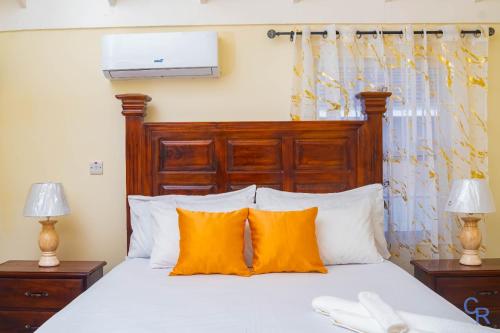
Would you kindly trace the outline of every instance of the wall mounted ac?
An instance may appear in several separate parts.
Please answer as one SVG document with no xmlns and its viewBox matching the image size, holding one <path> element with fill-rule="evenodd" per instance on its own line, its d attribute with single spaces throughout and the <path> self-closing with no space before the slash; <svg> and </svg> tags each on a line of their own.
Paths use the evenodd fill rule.
<svg viewBox="0 0 500 333">
<path fill-rule="evenodd" d="M 175 32 L 169 33 L 121 34 L 105 35 L 102 40 L 102 69 L 106 78 L 113 79 L 155 78 L 170 77 L 219 77 L 218 52 L 218 41 L 216 32 Z"/>
</svg>

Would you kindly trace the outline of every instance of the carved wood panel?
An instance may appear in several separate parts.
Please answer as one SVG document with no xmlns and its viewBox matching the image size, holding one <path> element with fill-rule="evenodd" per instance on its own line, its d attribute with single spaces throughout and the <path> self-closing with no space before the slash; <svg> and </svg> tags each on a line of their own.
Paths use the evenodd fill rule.
<svg viewBox="0 0 500 333">
<path fill-rule="evenodd" d="M 326 171 L 347 170 L 351 170 L 353 163 L 354 165 L 353 156 L 355 156 L 355 151 L 352 151 L 355 146 L 353 140 L 347 136 L 342 138 L 328 139 L 320 139 L 294 140 L 295 149 L 294 154 L 295 160 L 295 169 L 300 170 L 322 170 Z"/>
<path fill-rule="evenodd" d="M 243 140 L 234 140 L 232 139 L 227 142 L 228 172 L 237 171 L 250 171 L 254 170 L 273 171 L 278 171 L 282 169 L 281 155 L 282 143 L 280 139 L 265 139 Z"/>
<path fill-rule="evenodd" d="M 165 140 L 160 142 L 160 149 L 159 153 L 160 157 L 159 171 L 182 171 L 189 170 L 193 171 L 197 170 L 202 171 L 215 171 L 215 150 L 213 140 L 203 140 L 175 141 Z"/>
<path fill-rule="evenodd" d="M 275 122 L 272 127 L 246 129 L 240 124 L 241 130 L 226 131 L 224 127 L 231 125 L 222 123 L 215 126 L 203 126 L 203 131 L 198 131 L 195 126 L 179 125 L 172 133 L 167 127 L 156 124 L 152 127 L 151 137 L 153 141 L 151 153 L 153 157 L 151 169 L 159 171 L 153 173 L 153 195 L 170 194 L 200 194 L 217 193 L 239 189 L 252 184 L 290 191 L 318 192 L 329 192 L 338 191 L 354 187 L 357 181 L 356 172 L 356 165 L 358 130 L 365 122 L 350 122 L 348 127 L 343 127 L 341 131 L 331 131 L 332 124 L 317 122 L 307 123 L 306 131 L 301 127 L 291 131 L 287 122 Z M 182 128 L 182 136 L 178 133 Z"/>
</svg>

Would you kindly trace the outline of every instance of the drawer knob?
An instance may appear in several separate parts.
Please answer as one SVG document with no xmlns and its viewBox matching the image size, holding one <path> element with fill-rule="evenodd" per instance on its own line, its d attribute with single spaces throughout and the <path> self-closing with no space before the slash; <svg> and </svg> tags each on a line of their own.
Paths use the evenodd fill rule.
<svg viewBox="0 0 500 333">
<path fill-rule="evenodd" d="M 36 330 L 40 327 L 38 326 L 33 326 L 29 324 L 25 324 L 27 325 L 24 325 L 25 330 L 32 330 L 30 331 Z"/>
<path fill-rule="evenodd" d="M 476 293 L 480 296 L 493 296 L 498 294 L 499 292 L 496 290 L 487 290 L 483 291 L 479 291 Z"/>
<path fill-rule="evenodd" d="M 28 297 L 47 297 L 49 296 L 48 292 L 44 291 L 40 292 L 36 292 L 26 291 L 24 295 Z"/>
</svg>

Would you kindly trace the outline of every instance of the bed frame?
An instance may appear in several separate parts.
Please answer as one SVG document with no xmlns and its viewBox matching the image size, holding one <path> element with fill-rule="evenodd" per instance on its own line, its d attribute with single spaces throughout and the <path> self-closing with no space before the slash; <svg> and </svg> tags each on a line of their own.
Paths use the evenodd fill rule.
<svg viewBox="0 0 500 333">
<path fill-rule="evenodd" d="M 386 108 L 386 100 L 391 94 L 387 92 L 364 92 L 358 95 L 362 102 L 366 120 L 355 121 L 249 122 L 189 122 L 145 123 L 144 119 L 151 97 L 141 94 L 125 94 L 116 96 L 122 103 L 122 112 L 126 120 L 126 195 L 205 194 L 237 190 L 252 184 L 287 191 L 318 193 L 341 191 L 369 184 L 382 182 L 382 118 Z M 130 241 L 131 229 L 129 211 L 127 202 L 127 249 Z"/>
</svg>

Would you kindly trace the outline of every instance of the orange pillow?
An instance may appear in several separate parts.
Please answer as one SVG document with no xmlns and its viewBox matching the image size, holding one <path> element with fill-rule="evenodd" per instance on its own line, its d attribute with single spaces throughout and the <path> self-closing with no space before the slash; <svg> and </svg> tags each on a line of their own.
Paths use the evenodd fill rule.
<svg viewBox="0 0 500 333">
<path fill-rule="evenodd" d="M 176 265 L 169 275 L 217 274 L 229 274 L 245 276 L 250 276 L 251 274 L 245 263 L 244 256 L 244 235 L 245 223 L 248 216 L 248 208 L 231 212 L 221 213 L 196 212 L 177 208 L 177 212 L 179 216 L 180 246 L 180 251 L 179 258 Z"/>
<path fill-rule="evenodd" d="M 319 209 L 315 207 L 306 210 L 281 212 L 275 211 L 264 211 L 252 209 L 249 210 L 249 220 L 251 231 L 253 250 L 253 265 L 254 273 L 258 274 L 276 272 L 315 272 L 326 273 L 327 271 L 320 258 L 317 242 L 315 228 L 315 220 Z"/>
</svg>

